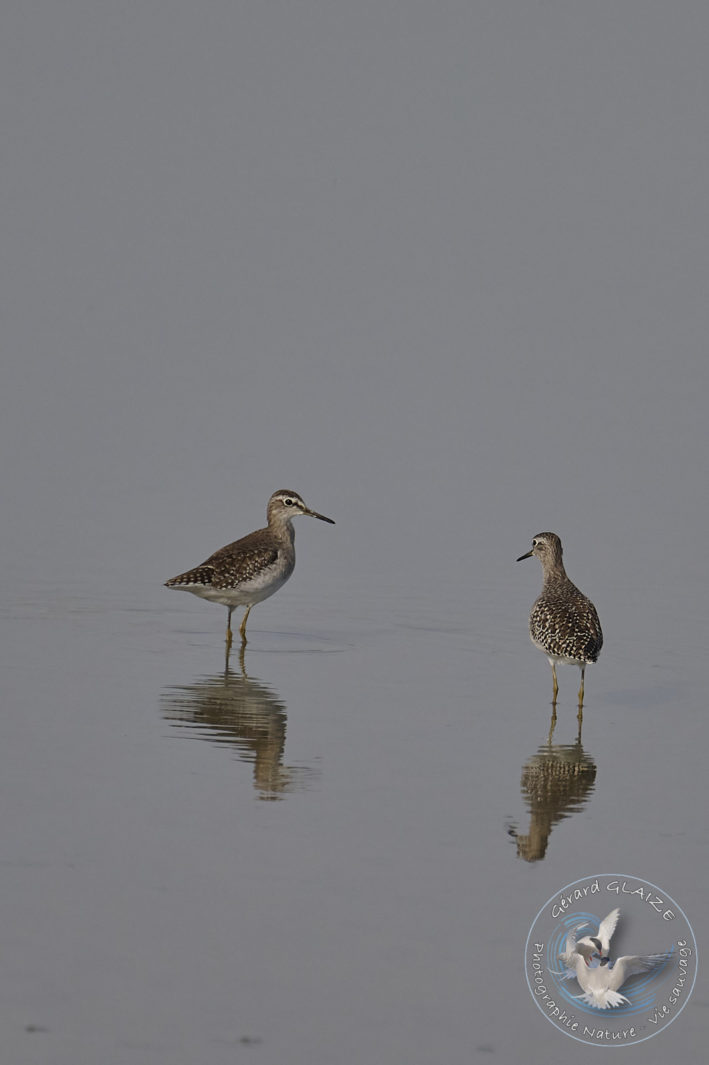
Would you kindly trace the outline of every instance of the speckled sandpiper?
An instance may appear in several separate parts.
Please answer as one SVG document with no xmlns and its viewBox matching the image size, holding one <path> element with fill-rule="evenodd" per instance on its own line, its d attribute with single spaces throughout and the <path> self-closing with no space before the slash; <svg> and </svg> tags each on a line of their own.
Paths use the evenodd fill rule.
<svg viewBox="0 0 709 1065">
<path fill-rule="evenodd" d="M 333 520 L 308 508 L 299 494 L 282 489 L 272 495 L 267 505 L 267 526 L 221 548 L 200 565 L 165 582 L 166 587 L 185 590 L 207 600 L 225 605 L 228 610 L 226 641 L 228 650 L 232 644 L 231 615 L 236 606 L 245 606 L 246 610 L 239 630 L 243 646 L 246 642 L 246 624 L 251 608 L 274 594 L 291 577 L 295 564 L 294 533 L 292 519 L 301 513 L 335 525 Z"/>
<path fill-rule="evenodd" d="M 588 663 L 597 661 L 603 642 L 603 636 L 597 612 L 593 604 L 568 578 L 562 560 L 562 546 L 560 538 L 555 533 L 543 532 L 534 537 L 531 550 L 516 560 L 520 561 L 535 555 L 540 560 L 543 571 L 543 590 L 533 605 L 528 622 L 531 640 L 547 657 L 553 672 L 553 703 L 555 707 L 558 690 L 556 663 L 576 664 L 581 670 L 581 683 L 578 695 L 579 714 L 583 708 L 585 668 Z"/>
</svg>

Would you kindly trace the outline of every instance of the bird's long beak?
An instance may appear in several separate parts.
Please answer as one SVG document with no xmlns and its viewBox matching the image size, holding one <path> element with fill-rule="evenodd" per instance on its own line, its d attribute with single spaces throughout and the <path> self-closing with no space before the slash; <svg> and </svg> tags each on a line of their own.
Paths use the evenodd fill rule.
<svg viewBox="0 0 709 1065">
<path fill-rule="evenodd" d="M 530 550 L 530 551 L 523 555 L 519 557 L 516 561 L 520 561 L 533 556 L 533 550 Z"/>
<path fill-rule="evenodd" d="M 331 524 L 335 524 L 334 520 L 319 513 L 313 511 L 309 509 L 305 509 L 303 512 L 305 515 L 310 516 Z"/>
</svg>

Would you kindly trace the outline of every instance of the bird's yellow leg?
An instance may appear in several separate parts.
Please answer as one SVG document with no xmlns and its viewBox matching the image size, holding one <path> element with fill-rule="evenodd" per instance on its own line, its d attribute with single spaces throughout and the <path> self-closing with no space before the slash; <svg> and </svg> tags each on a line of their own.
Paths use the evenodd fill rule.
<svg viewBox="0 0 709 1065">
<path fill-rule="evenodd" d="M 558 690 L 558 684 L 556 670 L 554 661 L 552 663 L 553 685 L 553 705 L 556 705 Z"/>
<path fill-rule="evenodd" d="M 240 633 L 242 640 L 242 644 L 246 644 L 247 641 L 246 636 L 246 626 L 247 620 L 252 606 L 248 606 L 247 608 L 240 627 Z"/>
<path fill-rule="evenodd" d="M 232 643 L 231 619 L 233 608 L 228 608 L 228 618 L 226 634 L 226 642 L 227 652 L 230 648 Z"/>
</svg>

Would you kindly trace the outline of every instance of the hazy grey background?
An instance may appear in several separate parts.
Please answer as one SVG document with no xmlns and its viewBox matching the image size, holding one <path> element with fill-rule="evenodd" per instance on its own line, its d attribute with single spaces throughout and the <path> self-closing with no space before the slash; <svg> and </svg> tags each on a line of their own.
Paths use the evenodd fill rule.
<svg viewBox="0 0 709 1065">
<path fill-rule="evenodd" d="M 554 891 L 588 873 L 617 871 L 646 878 L 676 896 L 702 939 L 706 876 L 707 526 L 709 10 L 705 2 L 340 2 L 5 1 L 0 19 L 2 295 L 0 626 L 5 683 L 0 727 L 2 1026 L 8 1062 L 56 1065 L 255 1062 L 311 1065 L 592 1059 L 541 1018 L 524 983 L 521 953 L 534 914 Z M 510 825 L 525 834 L 531 813 L 519 782 L 548 730 L 551 671 L 527 639 L 526 616 L 541 583 L 537 562 L 513 563 L 544 528 L 562 535 L 570 576 L 596 601 L 607 638 L 600 664 L 588 670 L 584 750 L 594 781 L 571 815 L 549 819 L 536 862 L 519 858 Z M 278 597 L 254 610 L 244 678 L 220 676 L 225 611 L 161 588 L 162 581 L 262 523 L 266 499 L 277 487 L 293 488 L 338 525 L 298 521 L 296 575 Z M 697 1061 L 709 1027 L 702 971 L 692 1002 L 675 1024 L 634 1054 L 650 1065 L 678 1056 Z M 574 744 L 576 672 L 562 669 L 557 742 Z"/>
</svg>

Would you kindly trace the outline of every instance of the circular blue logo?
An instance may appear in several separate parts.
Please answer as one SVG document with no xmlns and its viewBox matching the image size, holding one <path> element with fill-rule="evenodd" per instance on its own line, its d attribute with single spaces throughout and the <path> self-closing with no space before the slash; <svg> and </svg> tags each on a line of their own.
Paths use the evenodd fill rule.
<svg viewBox="0 0 709 1065">
<path fill-rule="evenodd" d="M 556 1027 L 578 1041 L 598 1046 L 625 1045 L 645 1041 L 672 1023 L 685 1006 L 693 990 L 697 968 L 697 946 L 693 930 L 683 910 L 667 892 L 640 878 L 617 874 L 599 874 L 571 882 L 547 900 L 532 923 L 525 948 L 525 972 L 530 992 L 539 1009 Z"/>
</svg>

